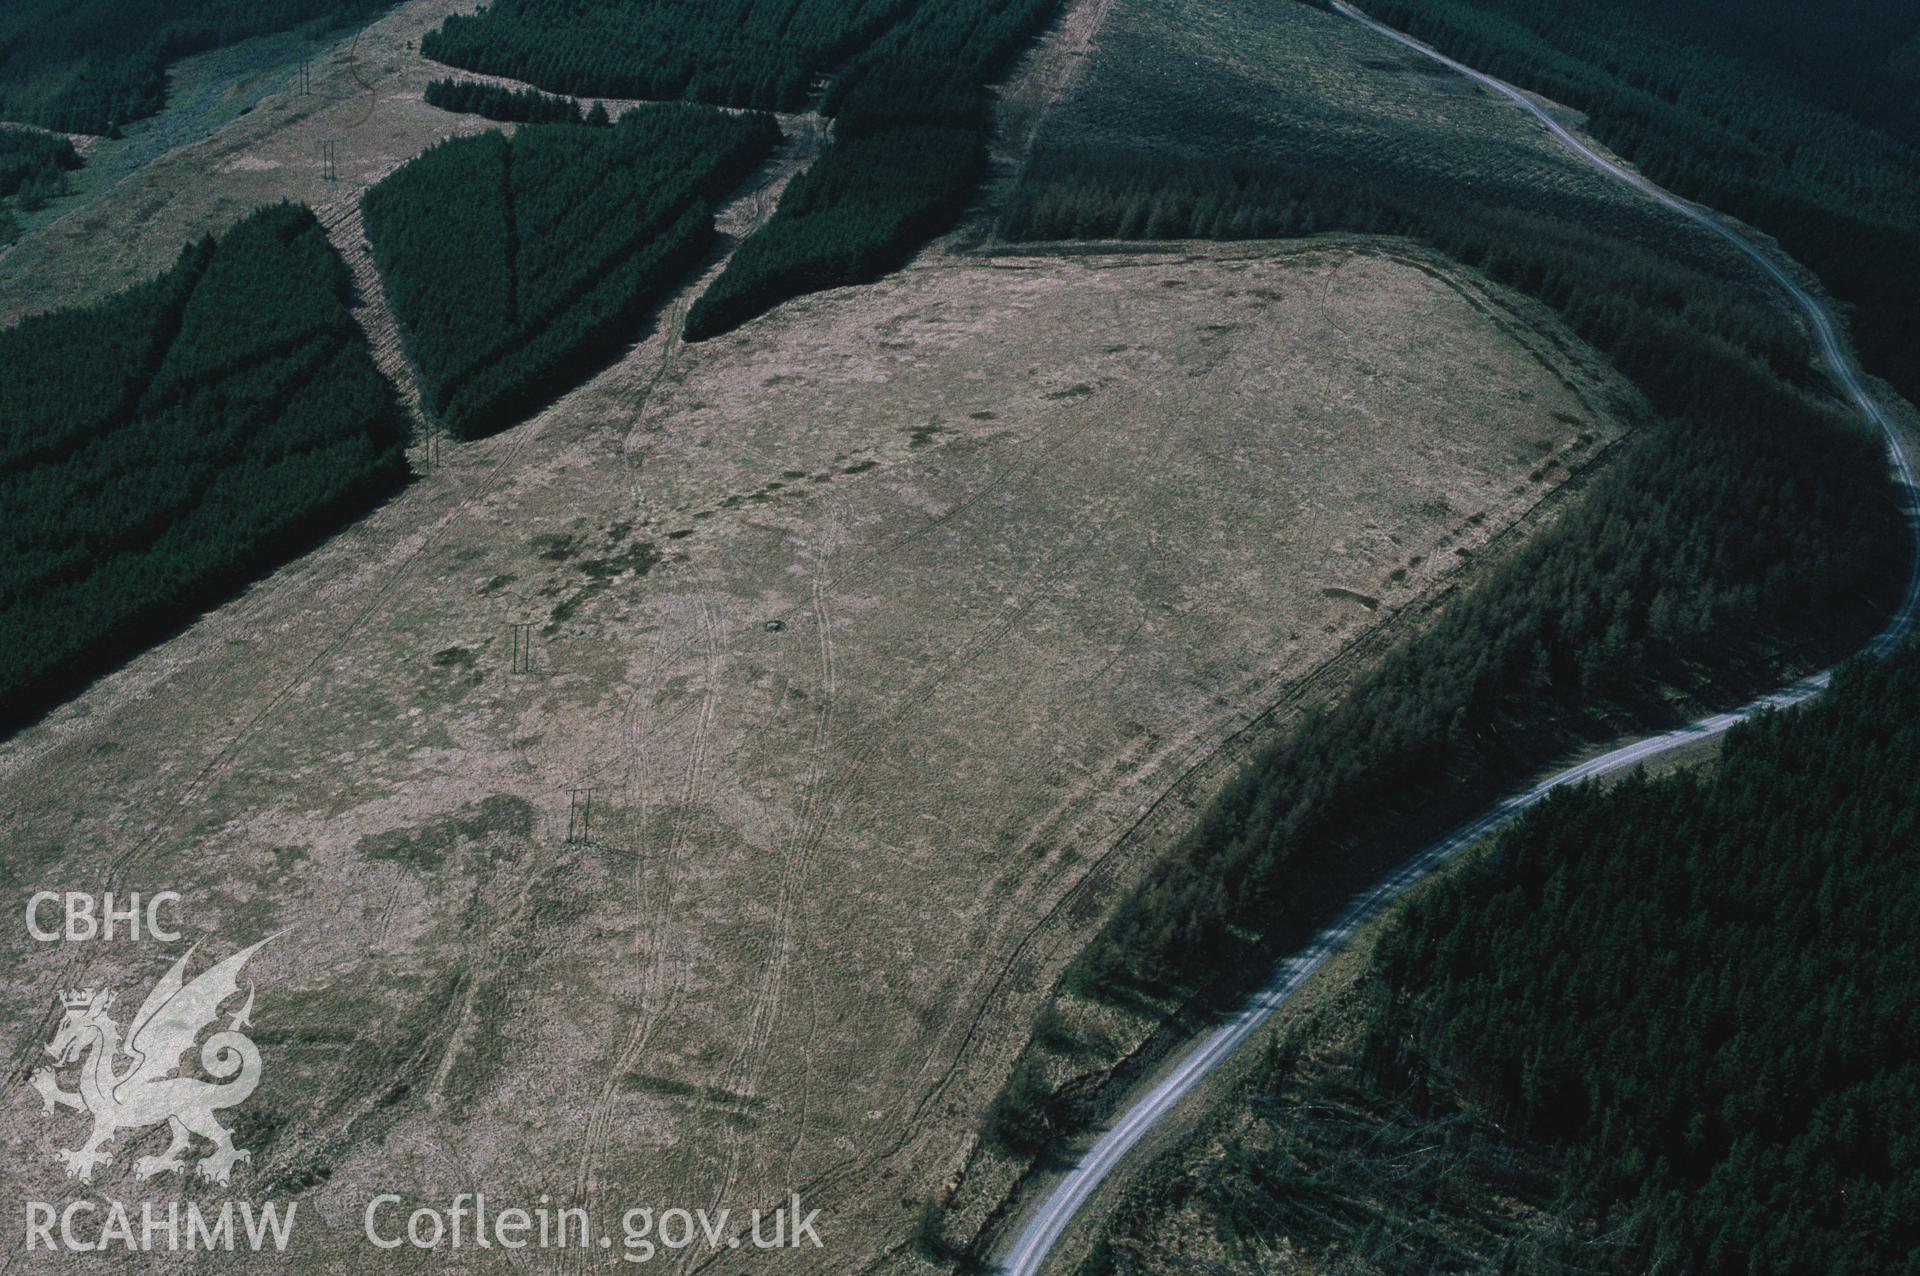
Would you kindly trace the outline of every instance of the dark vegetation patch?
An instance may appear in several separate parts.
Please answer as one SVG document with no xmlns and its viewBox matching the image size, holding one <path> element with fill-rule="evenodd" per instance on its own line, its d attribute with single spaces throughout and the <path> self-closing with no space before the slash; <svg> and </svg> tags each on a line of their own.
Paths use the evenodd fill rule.
<svg viewBox="0 0 1920 1276">
<path fill-rule="evenodd" d="M 779 134 L 771 118 L 666 106 L 630 112 L 611 128 L 563 124 L 522 126 L 510 140 L 499 131 L 444 141 L 399 169 L 363 197 L 367 232 L 432 406 L 455 432 L 470 437 L 507 425 L 579 380 L 636 333 L 644 314 L 705 250 L 714 233 L 710 201 L 739 182 L 770 150 Z"/>
<path fill-rule="evenodd" d="M 1323 588 L 1322 592 L 1325 597 L 1355 602 L 1370 611 L 1377 610 L 1379 606 L 1379 598 L 1346 588 L 1329 586 Z"/>
<path fill-rule="evenodd" d="M 580 572 L 595 581 L 607 581 L 629 574 L 642 577 L 661 560 L 661 555 L 650 542 L 639 541 L 618 552 L 596 559 L 582 561 L 577 565 Z"/>
<path fill-rule="evenodd" d="M 656 1094 L 669 1097 L 701 1101 L 718 1106 L 739 1109 L 757 1109 L 765 1106 L 765 1100 L 756 1097 L 739 1094 L 714 1085 L 701 1085 L 645 1073 L 635 1070 L 621 1075 L 621 1088 L 630 1092 Z"/>
<path fill-rule="evenodd" d="M 427 104 L 455 113 L 473 114 L 496 121 L 522 123 L 589 123 L 604 125 L 610 122 L 604 109 L 597 104 L 594 117 L 583 115 L 578 103 L 570 98 L 551 95 L 535 89 L 515 89 L 496 84 L 453 78 L 431 80 L 423 93 Z"/>
<path fill-rule="evenodd" d="M 909 449 L 918 449 L 930 445 L 938 435 L 949 431 L 936 420 L 907 428 Z"/>
<path fill-rule="evenodd" d="M 362 836 L 355 847 L 368 860 L 394 863 L 420 872 L 438 869 L 464 842 L 478 842 L 494 833 L 509 839 L 524 839 L 532 833 L 535 811 L 525 800 L 511 795 L 495 794 L 477 803 L 465 803 L 456 813 L 413 827 Z"/>
<path fill-rule="evenodd" d="M 377 371 L 347 309 L 351 279 L 307 208 L 283 205 L 259 212 L 220 237 L 188 245 L 169 272 L 93 306 L 29 318 L 0 337 L 0 508 L 6 511 L 7 552 L 0 555 L 0 634 L 18 653 L 0 676 L 0 727 L 13 725 L 382 498 L 404 480 L 406 425 L 391 387 Z"/>
<path fill-rule="evenodd" d="M 20 227 L 14 212 L 34 212 L 68 191 L 68 174 L 82 166 L 80 157 L 66 137 L 33 129 L 0 127 L 0 247 L 18 237 Z"/>
<path fill-rule="evenodd" d="M 546 562 L 563 562 L 573 557 L 578 551 L 572 536 L 561 534 L 541 534 L 532 538 L 531 545 L 537 556 Z"/>
<path fill-rule="evenodd" d="M 368 21 L 391 7 L 394 0 L 173 0 L 151 4 L 140 0 L 11 0 L 0 8 L 0 117 L 70 133 L 107 133 L 122 124 L 156 113 L 166 104 L 167 64 L 191 54 L 229 45 L 254 36 L 310 25 L 316 32 Z"/>
<path fill-rule="evenodd" d="M 651 541 L 635 541 L 621 550 L 609 552 L 598 558 L 580 561 L 574 566 L 588 582 L 553 607 L 543 633 L 549 637 L 558 631 L 559 626 L 573 619 L 595 598 L 606 591 L 615 581 L 625 577 L 642 578 L 664 558 Z"/>
</svg>

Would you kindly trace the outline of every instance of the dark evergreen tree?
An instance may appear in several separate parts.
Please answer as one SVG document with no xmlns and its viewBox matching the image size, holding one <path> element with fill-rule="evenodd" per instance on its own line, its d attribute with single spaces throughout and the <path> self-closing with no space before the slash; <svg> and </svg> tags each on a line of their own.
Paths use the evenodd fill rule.
<svg viewBox="0 0 1920 1276">
<path fill-rule="evenodd" d="M 0 128 L 0 198 L 15 195 L 23 190 L 38 191 L 38 203 L 64 190 L 65 174 L 81 167 L 80 157 L 67 137 L 30 128 Z"/>
</svg>

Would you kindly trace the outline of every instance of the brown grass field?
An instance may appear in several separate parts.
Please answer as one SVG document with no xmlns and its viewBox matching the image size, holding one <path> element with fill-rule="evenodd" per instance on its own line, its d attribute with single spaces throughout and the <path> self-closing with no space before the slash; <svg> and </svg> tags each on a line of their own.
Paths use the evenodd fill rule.
<svg viewBox="0 0 1920 1276">
<path fill-rule="evenodd" d="M 621 361 L 523 426 L 457 449 L 389 505 L 133 661 L 0 748 L 5 890 L 175 891 L 208 960 L 279 931 L 250 967 L 266 1076 L 245 1110 L 235 1194 L 302 1202 L 289 1259 L 199 1259 L 216 1270 L 439 1271 L 448 1255 L 367 1249 L 360 1213 L 380 1191 L 438 1205 L 479 1187 L 496 1203 L 587 1205 L 604 1225 L 628 1207 L 818 1206 L 826 1249 L 772 1258 L 722 1250 L 714 1269 L 850 1272 L 901 1249 L 917 1201 L 954 1176 L 1047 988 L 1107 905 L 1254 734 L 1338 681 L 1599 456 L 1639 411 L 1629 391 L 1539 309 L 1404 243 L 1331 238 L 1279 245 L 938 250 L 876 286 L 814 295 L 695 348 L 673 341 L 685 295 Z M 34 262 L 36 296 L 57 299 L 81 244 L 118 244 L 73 295 L 154 266 L 186 235 L 284 190 L 313 120 L 288 110 L 279 124 L 259 113 L 126 184 L 7 257 L 8 314 L 35 308 L 12 282 Z M 56 988 L 113 986 L 127 1012 L 181 950 L 165 944 L 38 945 L 14 924 L 0 938 L 13 969 L 0 1004 L 15 1067 L 31 1064 L 57 1015 Z M 415 100 L 431 70 L 403 49 L 445 6 L 422 0 L 375 27 L 360 55 L 381 68 L 353 181 L 390 167 L 456 123 Z M 61 1200 L 74 1191 L 51 1154 L 84 1131 L 17 1085 L 0 1113 L 0 1201 Z M 128 1165 L 162 1137 L 120 1143 L 94 1194 L 220 1197 L 199 1185 L 135 1184 Z M 619 1253 L 463 1254 L 461 1270 L 588 1270 Z M 726 210 L 737 233 L 771 206 L 770 185 Z M 531 626 L 531 669 L 512 670 L 514 624 Z M 587 835 L 570 818 L 582 789 L 594 795 Z"/>
</svg>

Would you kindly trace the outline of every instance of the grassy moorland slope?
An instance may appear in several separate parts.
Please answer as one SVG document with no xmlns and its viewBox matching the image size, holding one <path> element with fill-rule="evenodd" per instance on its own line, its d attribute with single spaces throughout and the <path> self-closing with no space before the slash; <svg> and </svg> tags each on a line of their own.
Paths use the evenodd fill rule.
<svg viewBox="0 0 1920 1276">
<path fill-rule="evenodd" d="M 355 1225 L 298 1229 L 280 1270 L 364 1269 L 360 1215 L 378 1192 L 440 1202 L 483 1183 L 490 1200 L 570 1200 L 613 1220 L 637 1201 L 712 1201 L 739 1210 L 801 1193 L 829 1247 L 795 1256 L 793 1271 L 832 1276 L 887 1261 L 911 1226 L 906 1189 L 953 1173 L 1045 990 L 1083 937 L 1101 882 L 1140 868 L 1139 815 L 1279 700 L 1323 693 L 1375 657 L 1383 621 L 1443 593 L 1490 544 L 1515 540 L 1638 419 L 1634 395 L 1536 306 L 1413 248 L 1345 237 L 1312 243 L 945 260 L 782 308 L 746 338 L 684 346 L 657 332 L 523 428 L 446 452 L 428 480 L 0 749 L 0 796 L 12 845 L 0 882 L 88 881 L 114 862 L 118 890 L 180 890 L 209 952 L 288 928 L 302 942 L 261 949 L 254 1019 L 269 1066 L 247 1112 L 245 1188 Z M 0 1191 L 37 1200 L 68 1182 L 41 1144 L 65 1129 L 27 1103 L 0 1113 Z M 0 946 L 23 975 L 0 990 L 0 1022 L 34 1042 L 63 954 L 13 927 Z M 97 945 L 90 981 L 141 988 L 166 955 L 153 945 Z M 569 789 L 594 787 L 591 841 L 569 840 Z M 760 1272 L 766 1259 L 722 1253 L 708 1271 Z M 530 668 L 516 669 L 514 625 L 531 626 Z M 136 1186 L 123 1154 L 98 1190 Z"/>
</svg>

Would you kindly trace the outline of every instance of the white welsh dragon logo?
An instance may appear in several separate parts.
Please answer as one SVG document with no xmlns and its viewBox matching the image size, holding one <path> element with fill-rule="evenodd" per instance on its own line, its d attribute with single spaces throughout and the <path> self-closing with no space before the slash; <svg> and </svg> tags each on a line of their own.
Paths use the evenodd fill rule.
<svg viewBox="0 0 1920 1276">
<path fill-rule="evenodd" d="M 208 1037 L 199 1050 L 202 1069 L 223 1084 L 175 1074 L 202 1031 L 214 1021 L 221 1004 L 239 992 L 237 973 L 266 939 L 223 960 L 186 984 L 182 974 L 193 949 L 179 959 L 150 992 L 128 1029 L 124 1053 L 131 1062 L 116 1072 L 117 1057 L 122 1053 L 120 1029 L 108 1014 L 113 994 L 88 991 L 61 994 L 65 1015 L 47 1052 L 56 1062 L 35 1072 L 28 1083 L 41 1094 L 49 1114 L 59 1105 L 90 1113 L 94 1123 L 91 1135 L 80 1148 L 57 1152 L 69 1175 L 90 1184 L 96 1167 L 112 1161 L 104 1147 L 120 1133 L 167 1122 L 172 1139 L 162 1155 L 138 1157 L 133 1170 L 141 1179 L 186 1168 L 182 1155 L 194 1134 L 215 1144 L 195 1168 L 203 1179 L 226 1185 L 237 1161 L 251 1161 L 251 1153 L 234 1146 L 231 1132 L 214 1117 L 215 1111 L 237 1105 L 254 1092 L 262 1070 L 258 1047 L 239 1029 L 250 1026 L 253 990 L 225 1029 Z M 60 1089 L 56 1071 L 78 1061 L 81 1067 L 77 1093 Z"/>
</svg>

